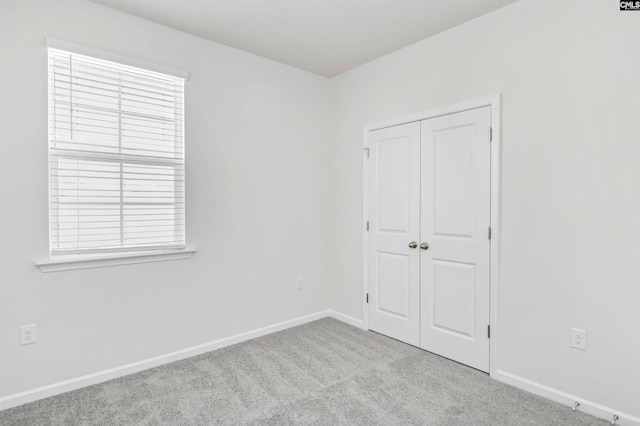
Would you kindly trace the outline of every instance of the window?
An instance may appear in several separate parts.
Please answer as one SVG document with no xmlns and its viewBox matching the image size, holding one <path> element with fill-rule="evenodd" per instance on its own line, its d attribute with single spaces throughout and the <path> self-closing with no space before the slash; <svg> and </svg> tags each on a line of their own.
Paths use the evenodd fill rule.
<svg viewBox="0 0 640 426">
<path fill-rule="evenodd" d="M 184 79 L 164 74 L 49 47 L 49 103 L 50 255 L 134 252 L 156 250 L 183 249 L 185 245 L 184 146 Z"/>
</svg>

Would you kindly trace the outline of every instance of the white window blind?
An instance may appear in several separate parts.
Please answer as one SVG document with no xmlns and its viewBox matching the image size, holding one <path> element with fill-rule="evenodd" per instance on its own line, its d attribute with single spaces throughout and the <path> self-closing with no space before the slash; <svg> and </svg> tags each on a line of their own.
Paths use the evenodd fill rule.
<svg viewBox="0 0 640 426">
<path fill-rule="evenodd" d="M 184 143 L 184 79 L 61 50 L 49 48 L 49 134 L 50 188 L 50 251 L 52 255 L 63 254 L 102 253 L 185 248 Z"/>
</svg>

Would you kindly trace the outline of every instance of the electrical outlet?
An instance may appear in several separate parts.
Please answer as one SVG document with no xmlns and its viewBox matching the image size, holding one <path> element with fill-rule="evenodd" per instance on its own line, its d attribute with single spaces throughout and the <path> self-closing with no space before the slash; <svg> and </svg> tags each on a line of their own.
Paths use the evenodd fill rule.
<svg viewBox="0 0 640 426">
<path fill-rule="evenodd" d="M 586 331 L 581 329 L 571 328 L 571 347 L 582 350 L 586 350 Z"/>
<path fill-rule="evenodd" d="M 26 345 L 36 343 L 36 324 L 31 324 L 29 325 L 24 325 L 20 327 L 21 335 L 21 345 Z"/>
<path fill-rule="evenodd" d="M 304 288 L 304 282 L 303 277 L 297 277 L 297 289 L 300 290 Z"/>
</svg>

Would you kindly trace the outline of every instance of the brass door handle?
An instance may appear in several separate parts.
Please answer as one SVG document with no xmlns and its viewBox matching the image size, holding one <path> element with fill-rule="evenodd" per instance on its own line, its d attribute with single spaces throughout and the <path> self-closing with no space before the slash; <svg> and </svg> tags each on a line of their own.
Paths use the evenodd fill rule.
<svg viewBox="0 0 640 426">
<path fill-rule="evenodd" d="M 413 242 L 410 242 L 408 246 L 410 247 L 408 248 L 414 249 L 418 247 L 418 245 L 416 241 L 411 241 Z"/>
<path fill-rule="evenodd" d="M 425 242 L 424 242 L 420 244 L 420 248 L 423 250 L 428 250 L 429 248 L 429 244 Z"/>
</svg>

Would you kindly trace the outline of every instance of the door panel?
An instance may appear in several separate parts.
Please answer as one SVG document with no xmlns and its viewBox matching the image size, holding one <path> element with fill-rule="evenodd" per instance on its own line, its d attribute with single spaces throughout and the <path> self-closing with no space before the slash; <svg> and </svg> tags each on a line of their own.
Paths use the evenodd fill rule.
<svg viewBox="0 0 640 426">
<path fill-rule="evenodd" d="M 467 125 L 433 133 L 433 169 L 434 197 L 433 201 L 434 215 L 434 233 L 442 235 L 469 237 L 473 234 L 473 193 L 472 156 L 473 126 Z"/>
<path fill-rule="evenodd" d="M 369 329 L 417 346 L 419 342 L 419 250 L 409 248 L 409 242 L 419 239 L 420 155 L 420 122 L 370 132 L 368 142 L 370 152 L 369 165 L 369 211 L 370 215 L 369 254 Z"/>
<path fill-rule="evenodd" d="M 421 242 L 429 243 L 429 249 L 421 253 L 421 308 L 420 347 L 427 350 L 484 371 L 489 371 L 489 340 L 487 334 L 489 319 L 489 270 L 490 248 L 488 229 L 490 222 L 490 144 L 489 140 L 490 108 L 486 107 L 421 121 Z"/>
<path fill-rule="evenodd" d="M 409 256 L 393 253 L 387 253 L 378 251 L 378 296 L 375 300 L 377 301 L 377 310 L 390 315 L 395 315 L 403 319 L 409 319 L 410 315 L 410 268 L 411 264 Z"/>
<path fill-rule="evenodd" d="M 475 265 L 463 263 L 433 259 L 433 269 L 434 273 L 432 289 L 434 293 L 428 296 L 432 302 L 432 311 L 433 315 L 432 322 L 434 328 L 460 336 L 471 338 L 475 338 Z"/>
<path fill-rule="evenodd" d="M 404 135 L 397 137 L 381 138 L 377 143 L 378 193 L 377 191 L 378 229 L 382 232 L 397 232 L 405 235 L 410 231 L 411 185 L 411 168 L 409 163 L 410 159 L 412 144 L 411 138 Z"/>
</svg>

